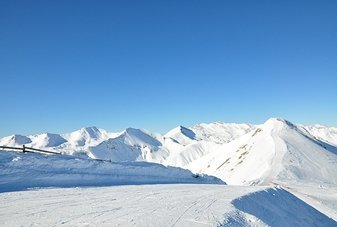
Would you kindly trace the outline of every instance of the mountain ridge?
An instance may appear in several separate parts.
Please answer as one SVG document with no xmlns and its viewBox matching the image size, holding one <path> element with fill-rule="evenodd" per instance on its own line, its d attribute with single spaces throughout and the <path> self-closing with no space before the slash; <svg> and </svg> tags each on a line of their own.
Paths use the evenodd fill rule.
<svg viewBox="0 0 337 227">
<path fill-rule="evenodd" d="M 73 132 L 62 134 L 47 133 L 29 136 L 14 135 L 0 139 L 0 145 L 15 146 L 27 145 L 50 149 L 73 155 L 84 154 L 91 158 L 120 162 L 146 161 L 188 169 L 197 174 L 206 174 L 215 176 L 230 184 L 246 185 L 253 184 L 269 184 L 275 182 L 303 181 L 308 180 L 317 183 L 337 184 L 333 179 L 337 179 L 337 169 L 335 163 L 337 163 L 337 132 L 334 127 L 316 126 L 306 126 L 294 124 L 284 118 L 271 118 L 259 125 L 216 122 L 208 124 L 203 123 L 190 127 L 178 126 L 164 135 L 139 129 L 129 128 L 119 133 L 111 133 L 96 127 L 86 127 Z"/>
</svg>

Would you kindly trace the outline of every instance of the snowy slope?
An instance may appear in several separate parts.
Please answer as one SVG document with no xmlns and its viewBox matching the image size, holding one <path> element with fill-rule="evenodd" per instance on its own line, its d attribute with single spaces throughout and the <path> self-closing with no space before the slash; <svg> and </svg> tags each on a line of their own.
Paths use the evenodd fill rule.
<svg viewBox="0 0 337 227">
<path fill-rule="evenodd" d="M 67 143 L 61 145 L 58 149 L 70 154 L 77 153 L 75 152 L 80 152 L 87 153 L 89 147 L 91 146 L 95 146 L 104 141 L 110 138 L 113 138 L 119 135 L 119 133 L 109 133 L 105 130 L 103 129 L 99 129 L 96 127 L 86 127 L 73 132 L 64 134 L 62 135 L 67 141 Z"/>
<path fill-rule="evenodd" d="M 317 125 L 309 126 L 302 126 L 304 125 L 298 126 L 308 131 L 311 135 L 318 139 L 322 141 L 330 144 L 334 146 L 337 146 L 337 128 L 332 127 L 328 127 L 321 125 L 315 124 Z"/>
<path fill-rule="evenodd" d="M 8 136 L 0 139 L 0 145 L 5 146 L 20 146 L 24 144 L 28 144 L 32 142 L 30 138 L 25 136 L 19 135 L 15 134 L 17 135 Z"/>
<path fill-rule="evenodd" d="M 278 182 L 309 182 L 317 184 L 337 184 L 337 155 L 328 151 L 316 140 L 305 135 L 294 125 L 289 122 L 282 119 L 270 119 L 255 130 L 245 135 L 226 144 L 221 145 L 213 149 L 204 156 L 189 163 L 184 167 L 196 172 L 200 172 L 210 174 L 219 177 L 230 184 L 268 184 Z"/>
<path fill-rule="evenodd" d="M 247 124 L 228 124 L 220 122 L 206 124 L 205 123 L 194 126 L 188 129 L 182 126 L 180 126 L 172 130 L 165 135 L 165 145 L 168 149 L 170 151 L 170 155 L 164 163 L 168 165 L 183 167 L 186 167 L 190 163 L 208 154 L 218 150 L 221 144 L 227 143 L 253 130 L 255 126 Z"/>
<path fill-rule="evenodd" d="M 82 128 L 74 132 L 66 134 L 64 136 L 67 140 L 68 142 L 77 146 L 85 146 L 93 143 L 93 142 L 102 140 L 106 138 L 107 138 L 107 134 L 105 130 L 99 129 L 95 127 L 85 127 L 87 128 Z"/>
<path fill-rule="evenodd" d="M 165 167 L 159 164 L 143 162 L 131 162 L 117 163 L 105 162 L 62 155 L 46 155 L 26 153 L 10 152 L 2 151 L 0 154 L 0 192 L 20 190 L 35 187 L 66 187 L 89 186 L 120 185 L 131 184 L 194 183 L 225 184 L 221 181 L 213 177 L 203 176 L 195 177 L 190 171 L 173 167 Z"/>
<path fill-rule="evenodd" d="M 56 134 L 48 133 L 42 133 L 44 134 L 35 135 L 30 137 L 32 142 L 31 141 L 31 146 L 40 148 L 49 147 L 56 147 L 67 142 L 67 140 L 60 135 Z"/>
<path fill-rule="evenodd" d="M 160 141 L 147 132 L 139 129 L 127 128 L 122 134 L 115 138 L 107 139 L 109 140 L 104 141 L 98 145 L 89 147 L 89 157 L 100 159 L 115 161 L 144 161 L 157 162 L 159 163 L 167 157 L 169 153 L 167 149 L 165 149 Z"/>
<path fill-rule="evenodd" d="M 289 192 L 280 188 L 275 188 L 254 192 L 240 197 L 232 201 L 232 204 L 241 211 L 257 217 L 262 221 L 269 226 L 335 226 L 337 223 L 332 219 L 324 215 L 303 201 L 299 199 Z M 236 224 L 235 219 L 234 222 L 228 223 L 231 225 Z M 240 221 L 238 224 L 241 225 Z"/>
<path fill-rule="evenodd" d="M 299 184 L 295 185 L 287 186 L 287 190 L 293 194 L 300 199 L 316 209 L 337 221 L 337 186 L 328 187 L 321 185 L 315 186 L 308 184 Z"/>
<path fill-rule="evenodd" d="M 219 150 L 222 146 L 216 143 L 205 141 L 195 141 L 195 142 L 185 146 L 182 146 L 178 148 L 173 152 L 171 152 L 170 156 L 165 160 L 164 164 L 173 166 L 177 166 L 185 168 L 189 168 L 190 165 L 198 160 L 202 161 L 201 160 L 208 155 L 213 153 Z M 198 165 L 196 169 L 192 169 L 196 172 L 203 172 L 198 168 L 203 166 L 202 165 Z"/>
<path fill-rule="evenodd" d="M 145 185 L 110 187 L 90 188 L 48 189 L 6 193 L 0 193 L 0 219 L 3 226 L 58 226 L 62 225 L 69 226 L 283 226 L 336 226 L 337 222 L 333 220 L 286 191 L 278 188 L 225 186 L 213 185 L 169 185 Z"/>
<path fill-rule="evenodd" d="M 178 126 L 167 133 L 165 134 L 165 138 L 170 138 L 174 140 L 176 142 L 184 146 L 189 145 L 187 144 L 193 143 L 196 139 L 196 135 L 192 130 L 182 126 Z"/>
<path fill-rule="evenodd" d="M 214 123 L 206 124 L 204 123 L 193 126 L 191 129 L 196 135 L 195 137 L 199 140 L 201 140 L 213 142 L 221 144 L 230 142 L 231 141 L 255 129 L 257 127 L 256 126 L 249 124 L 240 124 L 230 123 L 216 122 Z"/>
</svg>

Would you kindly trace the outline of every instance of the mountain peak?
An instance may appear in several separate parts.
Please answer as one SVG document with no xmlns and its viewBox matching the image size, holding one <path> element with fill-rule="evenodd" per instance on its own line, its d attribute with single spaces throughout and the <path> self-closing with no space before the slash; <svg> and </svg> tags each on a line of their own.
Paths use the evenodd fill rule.
<svg viewBox="0 0 337 227">
<path fill-rule="evenodd" d="M 144 132 L 142 130 L 134 128 L 128 127 L 130 128 L 125 129 L 125 133 L 132 134 L 132 135 L 137 134 L 143 134 Z"/>
<path fill-rule="evenodd" d="M 140 129 L 131 128 L 127 128 L 121 135 L 116 138 L 117 140 L 121 139 L 125 141 L 130 145 L 140 144 L 144 145 L 145 144 L 152 147 L 157 146 L 161 146 L 162 144 L 155 138 L 151 136 L 151 135 Z"/>
<path fill-rule="evenodd" d="M 87 134 L 90 138 L 94 138 L 97 139 L 101 133 L 101 132 L 97 127 L 93 126 L 89 127 L 85 127 L 80 129 L 79 132 L 82 134 Z"/>
<path fill-rule="evenodd" d="M 281 118 L 270 118 L 263 124 L 265 125 L 282 126 L 280 125 L 285 126 L 295 127 L 295 125 L 289 121 L 285 119 Z"/>
<path fill-rule="evenodd" d="M 196 136 L 196 134 L 190 129 L 180 125 L 180 126 L 177 127 L 173 129 L 166 134 L 167 137 L 171 137 L 173 138 L 178 134 L 180 134 L 185 135 L 183 136 L 190 138 L 188 139 L 194 140 Z"/>
<path fill-rule="evenodd" d="M 7 146 L 16 146 L 20 145 L 27 144 L 31 143 L 32 141 L 29 137 L 17 134 L 16 134 L 2 138 L 0 138 L 0 145 Z"/>
<path fill-rule="evenodd" d="M 285 119 L 284 118 L 276 117 L 271 117 L 273 118 L 269 118 L 266 122 L 285 122 Z"/>
<path fill-rule="evenodd" d="M 79 130 L 83 131 L 90 132 L 96 132 L 100 130 L 95 126 L 91 126 L 89 127 L 84 127 Z"/>
<path fill-rule="evenodd" d="M 60 135 L 59 134 L 49 133 L 42 133 L 44 134 L 35 135 L 33 141 L 34 146 L 43 147 L 56 147 L 62 144 L 67 142 L 67 140 Z"/>
<path fill-rule="evenodd" d="M 184 146 L 189 144 L 196 140 L 196 134 L 192 130 L 180 125 L 180 126 L 177 127 L 166 133 L 165 137 L 171 138 L 172 139 L 182 145 L 184 145 Z"/>
<path fill-rule="evenodd" d="M 15 134 L 11 136 L 11 140 L 15 143 L 19 145 L 21 145 L 33 142 L 31 140 L 31 139 L 25 136 L 17 134 Z"/>
</svg>

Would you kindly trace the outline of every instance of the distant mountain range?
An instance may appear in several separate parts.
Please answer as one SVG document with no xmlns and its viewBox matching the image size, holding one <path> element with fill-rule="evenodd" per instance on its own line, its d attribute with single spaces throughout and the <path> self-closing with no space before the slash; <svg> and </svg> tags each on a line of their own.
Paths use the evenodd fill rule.
<svg viewBox="0 0 337 227">
<path fill-rule="evenodd" d="M 94 127 L 83 128 L 74 132 L 63 134 L 57 134 L 47 133 L 27 136 L 17 135 L 8 136 L 0 139 L 0 145 L 7 146 L 20 146 L 25 145 L 73 155 L 86 155 L 91 158 L 110 160 L 114 162 L 123 162 L 142 161 L 159 163 L 164 165 L 184 168 L 196 173 L 212 175 L 217 177 L 229 184 L 242 185 L 250 185 L 283 184 L 301 182 L 323 185 L 328 184 L 337 184 L 337 128 L 318 125 L 309 126 L 297 125 L 283 119 L 271 118 L 261 125 L 228 123 L 218 122 L 207 124 L 199 124 L 189 128 L 178 126 L 164 135 L 139 129 L 130 128 L 118 133 L 113 133 Z"/>
</svg>

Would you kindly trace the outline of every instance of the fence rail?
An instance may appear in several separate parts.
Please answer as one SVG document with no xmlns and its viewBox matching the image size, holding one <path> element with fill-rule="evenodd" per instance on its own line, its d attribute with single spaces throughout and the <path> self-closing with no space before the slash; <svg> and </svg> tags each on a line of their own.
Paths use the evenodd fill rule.
<svg viewBox="0 0 337 227">
<path fill-rule="evenodd" d="M 18 147 L 4 146 L 0 146 L 0 149 L 15 150 L 19 150 L 23 152 L 24 153 L 44 153 L 51 154 L 62 155 L 62 153 L 58 152 L 50 151 L 36 148 L 30 147 L 28 147 L 24 145 L 22 147 Z M 89 160 L 92 160 L 104 162 L 112 162 L 111 160 L 107 160 L 101 159 L 93 158 Z M 75 156 L 74 156 L 74 158 L 80 158 Z"/>
<path fill-rule="evenodd" d="M 16 150 L 23 150 L 23 148 L 21 147 L 16 147 L 4 146 L 0 146 L 1 149 L 5 149 Z"/>
<path fill-rule="evenodd" d="M 39 153 L 43 152 L 41 153 L 56 154 L 62 154 L 58 152 L 51 151 L 40 149 L 35 148 L 31 147 L 28 147 L 24 145 L 22 147 L 18 147 L 4 146 L 0 146 L 0 149 L 18 150 L 20 150 L 24 153 L 28 152 L 35 153 Z"/>
</svg>

